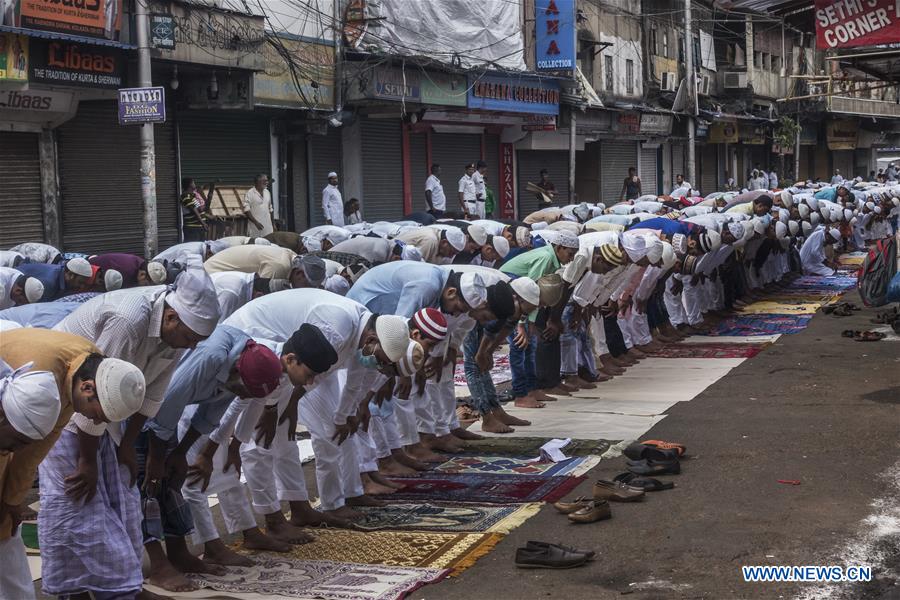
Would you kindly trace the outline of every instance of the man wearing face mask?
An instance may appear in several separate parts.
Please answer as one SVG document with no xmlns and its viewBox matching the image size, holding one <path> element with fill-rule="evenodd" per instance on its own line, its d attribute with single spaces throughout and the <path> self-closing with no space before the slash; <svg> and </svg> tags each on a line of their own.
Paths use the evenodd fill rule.
<svg viewBox="0 0 900 600">
<path fill-rule="evenodd" d="M 140 560 L 125 530 L 133 515 L 109 500 L 121 494 L 128 483 L 120 475 L 112 444 L 105 438 L 99 448 L 99 460 L 91 460 L 98 452 L 79 461 L 78 444 L 84 423 L 90 426 L 125 420 L 140 407 L 144 398 L 145 382 L 143 374 L 133 365 L 120 360 L 104 357 L 93 343 L 72 334 L 40 329 L 23 328 L 4 332 L 0 358 L 13 368 L 20 369 L 30 364 L 33 371 L 47 371 L 53 375 L 54 389 L 24 405 L 14 392 L 9 398 L 4 393 L 3 406 L 6 418 L 13 426 L 24 421 L 33 424 L 29 433 L 35 441 L 17 449 L 5 461 L 5 483 L 0 500 L 0 541 L 15 532 L 22 504 L 39 468 L 41 475 L 41 508 L 38 525 L 42 548 L 44 591 L 52 595 L 105 590 L 111 581 L 116 588 L 140 590 Z M 70 518 L 70 507 L 75 503 L 83 507 L 89 518 L 78 522 Z M 28 594 L 7 594 L 0 586 L 0 597 L 33 597 L 33 585 L 28 575 Z M 97 493 L 97 462 L 107 466 L 103 473 L 101 493 Z M 105 572 L 93 569 L 99 561 L 108 569 L 115 563 L 117 571 Z M 42 420 L 50 411 L 57 415 L 47 427 Z M 3 468 L 4 457 L 0 456 L 0 472 Z M 85 540 L 99 540 L 93 545 Z"/>
<path fill-rule="evenodd" d="M 365 397 L 364 374 L 369 369 L 394 363 L 404 356 L 409 344 L 409 332 L 406 319 L 389 315 L 378 316 L 359 303 L 323 290 L 299 289 L 266 296 L 252 301 L 237 311 L 225 322 L 256 338 L 285 341 L 305 322 L 320 329 L 338 356 L 336 363 L 312 386 L 308 388 L 299 403 L 299 420 L 309 429 L 316 458 L 316 475 L 322 510 L 332 516 L 346 519 L 360 516 L 347 503 L 363 504 L 371 501 L 363 493 L 355 444 L 343 443 L 359 426 L 357 414 Z M 242 455 L 251 448 L 246 443 L 242 448 Z"/>
<path fill-rule="evenodd" d="M 184 351 L 195 346 L 212 333 L 219 319 L 219 309 L 214 285 L 205 271 L 193 262 L 178 278 L 174 286 L 154 286 L 109 292 L 85 303 L 57 325 L 55 330 L 73 333 L 92 341 L 105 354 L 133 363 L 145 374 L 147 390 L 142 406 L 124 428 L 80 422 L 77 414 L 74 418 L 80 430 L 77 447 L 67 448 L 55 447 L 51 454 L 74 453 L 82 458 L 96 455 L 101 440 L 106 433 L 117 446 L 118 469 L 128 469 L 122 477 L 131 484 L 122 496 L 133 516 L 140 513 L 140 495 L 134 485 L 138 474 L 135 446 L 138 435 L 147 419 L 154 417 L 161 404 L 170 379 Z M 186 579 L 173 569 L 153 582 L 164 589 L 185 587 Z M 140 542 L 139 519 L 130 519 L 127 534 Z M 184 478 L 185 474 L 176 470 L 174 463 L 168 477 Z M 139 543 L 135 549 L 139 566 L 143 551 Z M 90 515 L 70 520 L 90 522 Z M 69 509 L 81 514 L 81 508 L 76 506 Z M 122 572 L 118 567 L 107 567 L 114 572 Z M 108 469 L 101 461 L 97 468 Z"/>
</svg>

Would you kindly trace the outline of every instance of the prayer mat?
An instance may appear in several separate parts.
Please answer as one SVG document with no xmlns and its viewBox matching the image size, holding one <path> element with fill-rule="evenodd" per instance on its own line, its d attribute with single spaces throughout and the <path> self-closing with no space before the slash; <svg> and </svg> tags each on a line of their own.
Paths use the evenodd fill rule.
<svg viewBox="0 0 900 600">
<path fill-rule="evenodd" d="M 436 502 L 423 504 L 395 504 L 382 507 L 360 507 L 356 509 L 365 514 L 364 518 L 353 523 L 358 527 L 365 530 L 376 530 L 380 529 L 455 532 L 483 532 L 506 533 L 519 526 L 539 511 L 542 505 L 538 503 L 505 506 L 499 505 L 483 505 L 467 503 Z"/>
<path fill-rule="evenodd" d="M 648 356 L 659 358 L 752 358 L 762 351 L 768 344 L 697 344 L 673 344 L 667 345 L 658 351 L 654 352 Z"/>
<path fill-rule="evenodd" d="M 473 565 L 477 559 L 489 553 L 504 536 L 499 533 L 467 533 L 412 531 L 370 531 L 362 532 L 343 529 L 308 529 L 317 538 L 311 543 L 294 546 L 288 556 L 302 560 L 329 560 L 402 567 L 441 569 L 452 569 L 452 576 Z"/>
<path fill-rule="evenodd" d="M 424 502 L 440 500 L 479 503 L 520 503 L 544 501 L 549 502 L 558 501 L 581 483 L 586 478 L 564 476 L 548 477 L 529 475 L 500 475 L 477 473 L 457 474 L 430 473 L 420 478 L 390 478 L 406 486 L 385 499 L 391 501 Z"/>
<path fill-rule="evenodd" d="M 762 301 L 752 303 L 740 310 L 740 314 L 781 314 L 796 315 L 813 314 L 821 307 L 821 303 L 817 302 L 804 303 L 784 302 L 771 301 L 767 299 Z"/>
<path fill-rule="evenodd" d="M 325 560 L 299 560 L 270 554 L 253 556 L 257 564 L 251 567 L 229 567 L 227 574 L 221 576 L 190 574 L 186 576 L 202 588 L 210 588 L 187 593 L 171 593 L 145 583 L 145 588 L 166 597 L 183 598 L 245 598 L 249 596 L 255 598 L 271 598 L 278 596 L 297 598 L 317 598 L 325 600 L 393 600 L 402 597 L 427 584 L 438 582 L 447 575 L 447 571 L 439 568 L 406 568 L 368 564 L 355 564 Z"/>
<path fill-rule="evenodd" d="M 543 462 L 537 462 L 532 458 L 522 458 L 503 456 L 455 456 L 449 460 L 435 467 L 432 471 L 441 473 L 456 474 L 482 473 L 500 475 L 532 475 L 545 477 L 565 475 L 581 476 L 595 466 L 598 461 L 593 457 L 574 457 L 555 463 L 551 461 Z"/>
<path fill-rule="evenodd" d="M 509 362 L 509 357 L 508 353 L 504 355 L 498 354 L 494 354 L 494 365 L 491 371 L 491 379 L 495 385 L 511 381 L 511 370 Z M 467 382 L 463 363 L 459 362 L 455 365 L 454 380 L 455 385 L 460 386 L 466 386 Z"/>
<path fill-rule="evenodd" d="M 804 329 L 813 316 L 805 315 L 760 314 L 727 318 L 718 324 L 708 335 L 713 336 L 748 336 L 774 334 L 796 334 Z"/>
<path fill-rule="evenodd" d="M 23 521 L 20 526 L 21 537 L 26 549 L 26 554 L 31 555 L 40 555 L 37 522 L 35 521 Z"/>
<path fill-rule="evenodd" d="M 464 455 L 471 456 L 503 454 L 537 457 L 541 447 L 553 438 L 552 437 L 491 437 L 481 440 L 467 441 L 466 445 L 468 450 Z M 604 440 L 574 439 L 562 451 L 568 456 L 578 456 L 601 455 L 608 450 L 610 446 L 618 442 L 618 440 Z"/>
</svg>

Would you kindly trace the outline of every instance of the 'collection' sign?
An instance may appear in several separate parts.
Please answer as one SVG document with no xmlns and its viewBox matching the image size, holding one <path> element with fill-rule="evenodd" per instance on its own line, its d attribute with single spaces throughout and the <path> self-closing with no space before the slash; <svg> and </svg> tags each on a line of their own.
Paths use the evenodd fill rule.
<svg viewBox="0 0 900 600">
<path fill-rule="evenodd" d="M 575 0 L 535 0 L 536 66 L 538 71 L 573 71 L 576 66 L 576 22 Z"/>
</svg>

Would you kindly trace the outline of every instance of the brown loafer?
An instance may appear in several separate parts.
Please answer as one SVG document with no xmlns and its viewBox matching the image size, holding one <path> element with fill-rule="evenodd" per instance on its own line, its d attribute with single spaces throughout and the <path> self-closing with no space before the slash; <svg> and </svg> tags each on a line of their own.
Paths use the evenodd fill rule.
<svg viewBox="0 0 900 600">
<path fill-rule="evenodd" d="M 611 511 L 608 502 L 604 500 L 591 500 L 581 509 L 568 515 L 568 519 L 575 523 L 590 523 L 611 518 Z"/>
<path fill-rule="evenodd" d="M 571 514 L 585 507 L 588 503 L 588 499 L 584 497 L 579 497 L 570 502 L 558 501 L 552 505 L 562 514 Z"/>
<path fill-rule="evenodd" d="M 624 483 L 604 480 L 598 480 L 593 487 L 593 495 L 594 499 L 598 500 L 622 502 L 633 502 L 642 500 L 645 495 L 644 490 L 639 488 L 630 486 Z"/>
</svg>

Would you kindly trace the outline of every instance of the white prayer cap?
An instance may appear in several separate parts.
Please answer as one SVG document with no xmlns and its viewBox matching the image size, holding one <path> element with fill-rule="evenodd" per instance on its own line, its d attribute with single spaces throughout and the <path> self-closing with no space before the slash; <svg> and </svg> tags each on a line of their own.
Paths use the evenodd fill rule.
<svg viewBox="0 0 900 600">
<path fill-rule="evenodd" d="M 775 233 L 777 239 L 782 239 L 787 236 L 788 227 L 782 222 L 780 221 L 775 224 Z"/>
<path fill-rule="evenodd" d="M 661 260 L 664 248 L 663 245 L 662 240 L 656 237 L 647 236 L 647 257 L 652 264 L 657 264 Z"/>
<path fill-rule="evenodd" d="M 505 258 L 508 254 L 510 249 L 508 240 L 501 235 L 494 235 L 491 239 L 491 243 L 493 248 L 498 254 L 501 258 Z"/>
<path fill-rule="evenodd" d="M 151 261 L 147 263 L 147 273 L 152 283 L 159 285 L 165 283 L 167 279 L 167 271 L 165 265 L 157 261 Z"/>
<path fill-rule="evenodd" d="M 781 202 L 785 208 L 790 208 L 793 204 L 793 196 L 791 192 L 787 190 L 781 190 Z"/>
<path fill-rule="evenodd" d="M 789 214 L 787 210 L 780 210 L 778 216 L 779 217 L 779 221 L 785 224 L 788 222 L 789 218 Z"/>
<path fill-rule="evenodd" d="M 402 248 L 401 254 L 401 260 L 409 260 L 421 262 L 423 259 L 422 255 L 420 251 L 416 246 L 411 245 L 407 245 Z"/>
<path fill-rule="evenodd" d="M 540 291 L 539 287 L 535 281 L 527 277 L 518 277 L 512 280 L 510 284 L 514 292 L 525 301 L 535 306 L 539 306 L 540 302 Z"/>
<path fill-rule="evenodd" d="M 721 245 L 721 236 L 716 230 L 708 230 L 703 234 L 701 234 L 700 239 L 701 248 L 706 252 L 716 251 Z"/>
<path fill-rule="evenodd" d="M 667 270 L 673 266 L 677 260 L 674 250 L 671 244 L 667 242 L 663 242 L 662 261 L 662 268 Z"/>
<path fill-rule="evenodd" d="M 328 173 L 327 178 L 330 179 L 330 178 L 337 177 L 337 173 L 333 171 L 332 171 Z"/>
<path fill-rule="evenodd" d="M 841 239 L 841 235 L 839 230 L 836 228 L 832 228 L 828 230 L 828 234 L 832 239 L 839 240 Z"/>
<path fill-rule="evenodd" d="M 220 318 L 220 314 L 216 291 L 213 282 L 204 269 L 190 267 L 181 273 L 176 280 L 174 291 L 167 296 L 166 301 L 177 313 L 180 320 L 195 333 L 205 337 L 209 336 L 213 331 Z"/>
<path fill-rule="evenodd" d="M 767 227 L 764 221 L 758 217 L 752 219 L 753 232 L 761 235 L 765 233 Z"/>
<path fill-rule="evenodd" d="M 29 277 L 25 280 L 24 289 L 26 297 L 29 303 L 35 303 L 40 301 L 44 294 L 45 289 L 43 283 L 35 277 Z"/>
<path fill-rule="evenodd" d="M 579 220 L 584 221 L 588 220 L 592 215 L 591 209 L 588 204 L 583 202 L 573 208 L 573 213 Z"/>
<path fill-rule="evenodd" d="M 817 213 L 812 213 L 809 215 L 809 219 L 810 223 L 814 226 L 816 226 L 819 224 L 820 220 L 820 215 Z"/>
<path fill-rule="evenodd" d="M 813 196 L 810 196 L 805 199 L 806 204 L 810 207 L 810 209 L 814 211 L 818 210 L 818 206 L 819 202 L 818 199 Z"/>
<path fill-rule="evenodd" d="M 804 236 L 808 236 L 811 231 L 812 231 L 813 227 L 811 223 L 807 221 L 803 221 L 801 224 L 802 231 Z"/>
<path fill-rule="evenodd" d="M 832 222 L 840 222 L 843 218 L 843 209 L 839 207 L 831 207 L 830 218 Z"/>
<path fill-rule="evenodd" d="M 676 255 L 684 255 L 687 251 L 687 237 L 683 234 L 677 233 L 673 234 L 671 243 L 674 251 L 676 252 Z"/>
<path fill-rule="evenodd" d="M 728 222 L 727 225 L 728 229 L 732 236 L 739 240 L 744 237 L 744 224 L 737 222 Z"/>
<path fill-rule="evenodd" d="M 789 231 L 791 236 L 796 236 L 800 230 L 800 226 L 797 221 L 789 221 L 788 224 Z"/>
<path fill-rule="evenodd" d="M 855 225 L 858 221 L 858 220 L 855 216 L 848 222 L 852 225 Z"/>
<path fill-rule="evenodd" d="M 0 402 L 6 419 L 15 430 L 33 440 L 40 440 L 50 434 L 56 424 L 61 408 L 59 389 L 54 375 L 47 371 L 30 371 L 34 363 L 30 362 L 13 371 L 6 363 L 0 361 L 0 370 L 3 374 L 0 378 Z"/>
<path fill-rule="evenodd" d="M 116 422 L 125 420 L 141 408 L 144 398 L 146 385 L 144 376 L 140 369 L 131 363 L 115 358 L 106 358 L 100 362 L 95 377 L 95 383 L 99 402 L 104 414 L 110 422 Z"/>
<path fill-rule="evenodd" d="M 348 292 L 351 286 L 349 281 L 341 275 L 336 273 L 330 276 L 325 282 L 324 289 L 330 292 L 343 296 Z"/>
<path fill-rule="evenodd" d="M 487 243 L 487 233 L 485 229 L 481 226 L 472 224 L 468 226 L 467 231 L 468 236 L 479 246 L 481 246 Z"/>
<path fill-rule="evenodd" d="M 606 209 L 606 205 L 603 203 L 597 203 L 591 210 L 591 217 L 596 217 L 602 215 Z"/>
<path fill-rule="evenodd" d="M 120 289 L 123 284 L 123 279 L 122 275 L 118 270 L 110 269 L 104 273 L 104 285 L 106 291 L 112 291 Z"/>
<path fill-rule="evenodd" d="M 900 198 L 894 197 L 891 201 L 894 206 L 896 207 L 900 206 Z"/>
<path fill-rule="evenodd" d="M 847 221 L 848 221 L 853 217 L 854 213 L 852 210 L 848 209 L 844 209 L 843 214 L 843 219 Z"/>
<path fill-rule="evenodd" d="M 71 259 L 65 263 L 66 269 L 76 275 L 88 278 L 93 277 L 93 272 L 90 263 L 85 259 L 81 257 L 77 257 Z"/>
<path fill-rule="evenodd" d="M 558 234 L 553 244 L 561 247 L 577 249 L 579 248 L 579 244 L 578 237 L 571 232 L 563 230 L 557 232 Z"/>
<path fill-rule="evenodd" d="M 820 203 L 819 212 L 824 219 L 831 219 L 831 208 L 827 205 L 823 203 Z"/>
<path fill-rule="evenodd" d="M 213 255 L 226 249 L 230 247 L 227 241 L 220 240 L 212 240 L 207 243 L 207 247 L 209 251 Z"/>
<path fill-rule="evenodd" d="M 410 339 L 408 326 L 406 318 L 395 315 L 379 315 L 375 324 L 375 329 L 382 349 L 392 363 L 396 363 L 406 354 Z"/>
<path fill-rule="evenodd" d="M 444 230 L 444 236 L 451 246 L 458 252 L 462 252 L 466 246 L 466 237 L 460 228 L 453 227 Z"/>
<path fill-rule="evenodd" d="M 515 230 L 516 243 L 520 247 L 524 247 L 529 245 L 531 241 L 531 236 L 530 232 L 527 227 L 519 226 Z"/>
<path fill-rule="evenodd" d="M 865 203 L 865 207 L 869 210 L 873 210 L 875 206 L 874 202 L 870 201 Z"/>
<path fill-rule="evenodd" d="M 541 221 L 531 224 L 531 229 L 534 231 L 538 231 L 544 229 L 548 227 L 548 223 Z"/>
<path fill-rule="evenodd" d="M 465 302 L 472 308 L 477 308 L 484 304 L 487 300 L 487 291 L 486 286 L 482 278 L 479 274 L 471 272 L 466 272 L 461 275 L 460 280 L 460 292 Z"/>
<path fill-rule="evenodd" d="M 416 341 L 410 340 L 405 356 L 397 362 L 397 370 L 399 375 L 405 377 L 413 376 L 424 364 L 425 356 L 424 350 L 420 343 Z"/>
<path fill-rule="evenodd" d="M 881 214 L 882 212 L 882 207 L 879 205 L 878 205 L 873 209 L 876 214 Z"/>
<path fill-rule="evenodd" d="M 632 262 L 636 262 L 643 258 L 647 253 L 647 249 L 646 238 L 642 235 L 626 232 L 621 235 L 621 241 L 623 248 Z"/>
<path fill-rule="evenodd" d="M 805 204 L 799 204 L 798 209 L 800 216 L 804 219 L 808 217 L 810 212 L 810 207 Z"/>
</svg>

